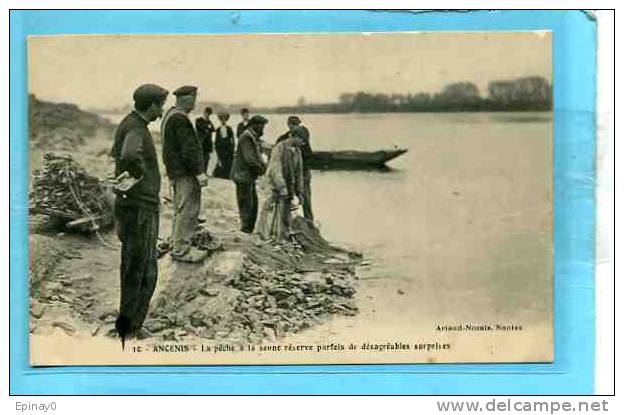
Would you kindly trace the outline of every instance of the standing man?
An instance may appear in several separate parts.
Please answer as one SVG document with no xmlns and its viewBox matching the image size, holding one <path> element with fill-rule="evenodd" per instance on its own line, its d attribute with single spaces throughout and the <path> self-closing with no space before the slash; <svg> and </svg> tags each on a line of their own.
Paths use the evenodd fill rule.
<svg viewBox="0 0 624 415">
<path fill-rule="evenodd" d="M 147 314 L 149 304 L 156 285 L 158 272 L 156 246 L 159 226 L 159 197 L 161 180 L 155 146 L 151 134 L 147 128 L 148 124 L 161 116 L 168 91 L 156 85 L 146 84 L 136 89 L 133 94 L 134 110 L 124 118 L 117 128 L 111 153 L 115 162 L 115 176 L 130 176 L 134 185 L 116 188 L 115 214 L 117 233 L 121 243 L 120 292 L 120 306 L 115 328 L 122 340 L 122 347 L 127 336 L 134 335 L 141 339 L 147 337 L 151 334 L 142 327 Z"/>
<path fill-rule="evenodd" d="M 247 128 L 249 124 L 249 111 L 246 107 L 241 110 L 242 121 L 237 125 L 236 136 L 238 139 L 242 134 Z"/>
<path fill-rule="evenodd" d="M 259 176 L 263 175 L 266 169 L 266 165 L 262 159 L 260 145 L 261 145 L 260 138 L 263 134 L 264 130 L 264 126 L 268 123 L 267 119 L 258 115 L 254 115 L 249 121 L 249 125 L 239 138 L 233 162 L 231 177 L 236 185 L 236 192 L 240 218 L 241 222 L 241 231 L 247 233 L 253 233 L 258 212 L 258 200 L 256 188 L 256 181 Z"/>
<path fill-rule="evenodd" d="M 291 224 L 292 211 L 291 213 L 292 202 L 295 196 L 303 203 L 305 190 L 303 172 L 303 164 L 300 149 L 304 145 L 302 128 L 295 128 L 288 139 L 283 140 L 272 148 L 271 155 L 265 175 L 268 179 L 267 181 L 271 188 L 272 194 L 269 203 L 265 203 L 261 212 L 258 227 L 258 231 L 261 237 L 266 240 L 272 239 L 278 241 L 289 240 L 292 233 Z M 276 219 L 275 204 L 278 205 L 279 218 Z"/>
<path fill-rule="evenodd" d="M 310 134 L 308 129 L 302 125 L 301 119 L 297 116 L 289 116 L 287 120 L 288 131 L 276 139 L 276 144 L 277 144 L 291 137 L 293 131 L 296 130 L 303 140 L 301 151 L 303 163 L 304 183 L 305 189 L 303 203 L 304 218 L 312 222 L 314 221 L 312 208 L 311 187 L 311 180 L 310 163 L 313 152 L 310 143 Z"/>
<path fill-rule="evenodd" d="M 207 255 L 207 251 L 200 250 L 191 244 L 191 240 L 197 225 L 200 211 L 201 187 L 207 185 L 207 177 L 204 170 L 203 150 L 188 115 L 195 107 L 197 88 L 193 86 L 183 86 L 174 91 L 176 98 L 175 106 L 168 110 L 164 117 L 161 128 L 163 140 L 163 159 L 168 177 L 173 188 L 173 194 L 174 214 L 172 228 L 172 245 L 171 256 L 174 260 L 193 263 L 203 261 Z"/>
<path fill-rule="evenodd" d="M 204 171 L 207 175 L 208 163 L 209 165 L 210 154 L 213 150 L 213 143 L 212 138 L 215 128 L 210 118 L 212 114 L 212 107 L 206 107 L 202 116 L 198 117 L 195 122 L 196 131 L 203 150 Z"/>
</svg>

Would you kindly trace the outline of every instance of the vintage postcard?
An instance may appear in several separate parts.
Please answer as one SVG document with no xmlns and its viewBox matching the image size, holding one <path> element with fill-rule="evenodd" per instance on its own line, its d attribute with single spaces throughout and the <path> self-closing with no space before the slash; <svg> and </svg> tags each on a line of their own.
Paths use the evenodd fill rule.
<svg viewBox="0 0 624 415">
<path fill-rule="evenodd" d="M 28 37 L 29 131 L 30 365 L 343 364 L 489 362 L 553 362 L 553 169 L 552 40 L 551 32 L 422 32 L 315 34 L 39 36 Z"/>
</svg>

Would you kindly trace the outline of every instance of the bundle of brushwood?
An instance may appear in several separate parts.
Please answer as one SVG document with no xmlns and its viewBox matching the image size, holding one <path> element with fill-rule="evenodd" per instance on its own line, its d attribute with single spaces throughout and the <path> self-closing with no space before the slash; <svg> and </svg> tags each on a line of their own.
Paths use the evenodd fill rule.
<svg viewBox="0 0 624 415">
<path fill-rule="evenodd" d="M 89 175 L 71 156 L 48 153 L 44 155 L 43 169 L 34 171 L 30 196 L 30 213 L 46 215 L 69 231 L 92 232 L 109 227 L 113 224 L 113 215 L 110 197 L 103 182 L 96 177 Z"/>
</svg>

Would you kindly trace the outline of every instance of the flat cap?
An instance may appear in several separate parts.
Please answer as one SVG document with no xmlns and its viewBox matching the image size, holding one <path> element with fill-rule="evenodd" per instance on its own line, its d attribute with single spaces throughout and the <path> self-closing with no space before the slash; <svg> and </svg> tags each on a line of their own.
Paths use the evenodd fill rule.
<svg viewBox="0 0 624 415">
<path fill-rule="evenodd" d="M 197 87 L 195 86 L 186 85 L 181 87 L 180 87 L 172 93 L 176 96 L 183 96 L 195 94 L 197 93 Z"/>
<path fill-rule="evenodd" d="M 268 123 L 270 121 L 264 117 L 260 115 L 255 115 L 251 117 L 249 121 L 249 124 L 259 125 L 263 125 Z"/>
<path fill-rule="evenodd" d="M 293 116 L 289 116 L 287 120 L 287 123 L 295 125 L 297 125 L 301 124 L 301 120 L 298 116 L 292 115 Z"/>
<path fill-rule="evenodd" d="M 133 94 L 133 98 L 135 102 L 149 102 L 161 100 L 164 100 L 168 94 L 167 90 L 157 85 L 153 84 L 143 84 L 136 89 Z"/>
</svg>

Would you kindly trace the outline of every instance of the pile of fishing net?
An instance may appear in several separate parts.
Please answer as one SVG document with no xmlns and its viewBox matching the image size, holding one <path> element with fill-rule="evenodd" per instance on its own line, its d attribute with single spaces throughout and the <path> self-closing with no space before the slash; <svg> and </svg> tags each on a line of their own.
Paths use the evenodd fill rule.
<svg viewBox="0 0 624 415">
<path fill-rule="evenodd" d="M 31 190 L 29 196 L 30 214 L 47 215 L 55 225 L 69 231 L 93 232 L 113 225 L 113 215 L 111 194 L 101 180 L 91 175 L 68 155 L 61 155 L 48 153 L 43 156 L 43 168 L 33 173 Z"/>
<path fill-rule="evenodd" d="M 247 248 L 247 254 L 256 264 L 268 266 L 278 269 L 292 269 L 303 272 L 343 269 L 351 269 L 362 261 L 362 255 L 357 252 L 349 251 L 333 245 L 323 238 L 319 231 L 311 221 L 298 216 L 291 222 L 291 233 L 286 241 L 268 241 L 264 243 L 257 243 Z"/>
</svg>

